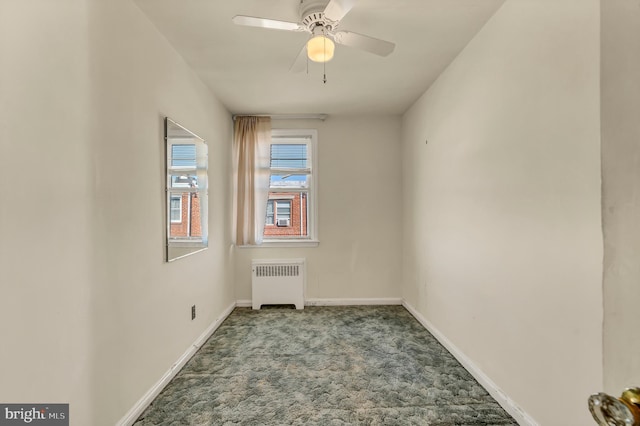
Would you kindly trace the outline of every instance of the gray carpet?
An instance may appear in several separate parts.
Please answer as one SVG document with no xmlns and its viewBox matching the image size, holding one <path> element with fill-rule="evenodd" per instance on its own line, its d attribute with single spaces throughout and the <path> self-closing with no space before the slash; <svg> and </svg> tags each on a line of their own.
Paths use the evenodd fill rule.
<svg viewBox="0 0 640 426">
<path fill-rule="evenodd" d="M 308 307 L 300 311 L 289 309 L 263 309 L 257 312 L 247 308 L 237 308 L 138 419 L 135 425 L 419 425 L 438 426 L 463 425 L 518 425 L 451 355 L 401 306 L 360 306 L 356 307 Z"/>
</svg>

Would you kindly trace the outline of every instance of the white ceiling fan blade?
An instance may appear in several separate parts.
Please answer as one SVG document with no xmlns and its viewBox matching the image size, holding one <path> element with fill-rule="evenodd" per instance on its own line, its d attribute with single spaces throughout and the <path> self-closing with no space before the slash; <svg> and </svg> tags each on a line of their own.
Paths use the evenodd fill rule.
<svg viewBox="0 0 640 426">
<path fill-rule="evenodd" d="M 356 2 L 356 0 L 330 0 L 324 11 L 324 16 L 328 19 L 332 21 L 340 21 L 352 8 Z"/>
<path fill-rule="evenodd" d="M 306 43 L 305 43 L 290 68 L 288 72 L 297 73 L 301 72 L 306 69 L 308 64 L 307 60 L 307 56 Z"/>
<path fill-rule="evenodd" d="M 344 45 L 357 48 L 381 56 L 387 56 L 394 50 L 395 44 L 390 42 L 348 31 L 339 31 L 334 34 L 335 42 Z"/>
<path fill-rule="evenodd" d="M 283 30 L 292 31 L 304 31 L 305 29 L 300 24 L 292 22 L 275 20 L 255 17 L 241 15 L 237 15 L 232 18 L 233 22 L 237 25 L 256 27 L 271 29 Z"/>
</svg>

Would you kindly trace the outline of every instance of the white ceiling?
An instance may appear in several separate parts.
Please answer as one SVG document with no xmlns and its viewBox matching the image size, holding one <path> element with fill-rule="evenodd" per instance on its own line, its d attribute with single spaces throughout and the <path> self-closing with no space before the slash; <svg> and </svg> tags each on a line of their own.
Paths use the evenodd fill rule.
<svg viewBox="0 0 640 426">
<path fill-rule="evenodd" d="M 323 85 L 323 65 L 310 62 L 308 73 L 292 73 L 288 70 L 308 37 L 307 33 L 301 33 L 236 26 L 231 19 L 237 14 L 299 22 L 299 0 L 133 0 L 232 113 L 275 114 L 308 113 L 351 114 L 402 114 L 424 92 L 506 0 L 359 0 L 342 21 L 339 28 L 394 42 L 397 48 L 387 57 L 382 57 L 337 44 L 334 59 L 326 64 L 327 83 Z"/>
</svg>

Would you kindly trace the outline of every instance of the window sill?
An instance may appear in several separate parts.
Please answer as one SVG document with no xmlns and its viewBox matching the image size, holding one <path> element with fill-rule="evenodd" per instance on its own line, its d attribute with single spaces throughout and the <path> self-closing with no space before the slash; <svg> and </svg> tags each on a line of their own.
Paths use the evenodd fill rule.
<svg viewBox="0 0 640 426">
<path fill-rule="evenodd" d="M 319 241 L 317 240 L 289 241 L 291 240 L 271 240 L 269 241 L 265 241 L 259 245 L 238 245 L 235 247 L 242 249 L 267 248 L 298 248 L 319 247 Z"/>
</svg>

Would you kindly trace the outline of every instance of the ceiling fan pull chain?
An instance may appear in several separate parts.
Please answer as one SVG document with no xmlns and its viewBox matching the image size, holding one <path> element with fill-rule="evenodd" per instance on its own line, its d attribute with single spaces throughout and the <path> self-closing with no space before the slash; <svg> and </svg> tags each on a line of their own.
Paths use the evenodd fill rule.
<svg viewBox="0 0 640 426">
<path fill-rule="evenodd" d="M 327 80 L 326 75 L 326 61 L 323 61 L 323 84 L 326 84 Z M 323 41 L 324 45 L 324 53 L 326 56 L 326 33 Z M 324 33 L 324 27 L 323 29 L 323 35 Z"/>
</svg>

